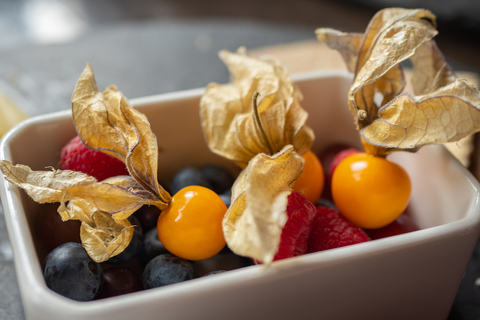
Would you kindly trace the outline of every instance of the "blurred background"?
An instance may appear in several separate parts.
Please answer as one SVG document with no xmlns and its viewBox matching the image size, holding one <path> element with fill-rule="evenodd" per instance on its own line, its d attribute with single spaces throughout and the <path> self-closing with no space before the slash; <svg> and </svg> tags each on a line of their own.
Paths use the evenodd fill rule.
<svg viewBox="0 0 480 320">
<path fill-rule="evenodd" d="M 212 0 L 139 0 L 135 1 L 123 0 L 0 0 L 0 91 L 9 93 L 29 115 L 34 115 L 69 108 L 70 96 L 75 83 L 87 61 L 92 64 L 100 87 L 115 83 L 129 98 L 204 86 L 211 81 L 227 81 L 227 72 L 215 53 L 222 49 L 234 50 L 245 45 L 249 50 L 279 44 L 307 41 L 315 41 L 314 29 L 326 26 L 346 31 L 363 31 L 374 13 L 381 8 L 389 6 L 418 7 L 428 8 L 438 16 L 439 34 L 437 40 L 441 49 L 456 70 L 480 70 L 478 33 L 480 29 L 480 6 L 478 0 L 437 1 L 431 0 L 300 0 L 292 1 L 282 0 L 270 1 L 246 0 L 239 2 Z"/>
<path fill-rule="evenodd" d="M 252 51 L 279 52 L 296 61 L 302 60 L 302 50 L 316 42 L 314 30 L 319 27 L 330 27 L 346 31 L 363 32 L 374 13 L 382 8 L 395 6 L 430 9 L 437 17 L 439 34 L 436 39 L 440 48 L 454 69 L 477 75 L 480 71 L 480 0 L 294 0 L 263 1 L 259 0 L 228 1 L 212 0 L 25 0 L 0 0 L 0 135 L 23 118 L 70 108 L 70 98 L 76 82 L 87 62 L 92 65 L 100 88 L 115 83 L 127 97 L 132 98 L 180 90 L 202 87 L 213 81 L 222 83 L 228 81 L 227 70 L 216 55 L 220 49 L 236 50 L 241 45 Z M 23 319 L 23 313 L 2 212 L 0 208 L 0 320 Z M 475 253 L 452 311 L 451 319 L 480 319 L 480 292 L 475 284 L 479 271 L 478 254 Z M 322 67 L 339 67 L 321 60 Z M 292 71 L 305 71 L 305 67 L 296 69 L 291 60 Z M 322 60 L 320 53 L 315 59 Z"/>
</svg>

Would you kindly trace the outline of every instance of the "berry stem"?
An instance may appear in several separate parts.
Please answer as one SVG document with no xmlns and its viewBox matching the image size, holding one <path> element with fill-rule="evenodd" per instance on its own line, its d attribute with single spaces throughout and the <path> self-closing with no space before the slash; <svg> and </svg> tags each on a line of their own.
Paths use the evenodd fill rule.
<svg viewBox="0 0 480 320">
<path fill-rule="evenodd" d="M 259 92 L 255 92 L 253 96 L 253 109 L 256 122 L 259 128 L 260 133 L 265 145 L 266 146 L 268 150 L 270 155 L 273 155 L 274 153 L 267 136 L 264 130 L 258 111 L 258 106 L 257 101 L 259 94 L 260 96 Z"/>
</svg>

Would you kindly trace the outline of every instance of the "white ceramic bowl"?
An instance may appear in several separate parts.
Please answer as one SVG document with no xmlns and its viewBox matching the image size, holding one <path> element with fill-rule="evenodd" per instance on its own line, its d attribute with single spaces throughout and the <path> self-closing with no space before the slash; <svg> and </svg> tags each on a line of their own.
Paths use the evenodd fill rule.
<svg viewBox="0 0 480 320">
<path fill-rule="evenodd" d="M 24 193 L 1 178 L 0 185 L 1 197 L 14 254 L 16 269 L 26 316 L 30 319 L 129 319 L 403 319 L 446 319 L 478 237 L 480 228 L 479 185 L 469 172 L 442 147 L 424 147 L 417 154 L 397 153 L 391 158 L 406 168 L 412 178 L 413 192 L 411 203 L 411 213 L 422 230 L 388 238 L 285 260 L 274 263 L 270 268 L 252 266 L 205 278 L 201 278 L 174 285 L 92 302 L 78 302 L 62 297 L 47 288 L 42 276 L 42 268 L 36 248 L 37 239 L 31 234 L 33 215 L 37 204 L 30 200 Z M 132 104 L 147 115 L 157 136 L 161 152 L 159 177 L 163 181 L 169 181 L 175 171 L 186 165 L 200 165 L 213 162 L 227 163 L 209 151 L 204 142 L 199 120 L 198 104 L 203 89 L 187 91 L 132 100 Z M 295 78 L 305 97 L 303 106 L 310 113 L 309 124 L 315 131 L 316 139 L 313 150 L 319 152 L 330 143 L 348 143 L 359 146 L 358 136 L 346 105 L 346 95 L 352 78 L 340 70 L 297 75 Z M 13 128 L 2 140 L 0 146 L 0 158 L 28 165 L 38 170 L 57 164 L 60 149 L 75 133 L 70 112 L 66 111 L 30 119 Z"/>
</svg>

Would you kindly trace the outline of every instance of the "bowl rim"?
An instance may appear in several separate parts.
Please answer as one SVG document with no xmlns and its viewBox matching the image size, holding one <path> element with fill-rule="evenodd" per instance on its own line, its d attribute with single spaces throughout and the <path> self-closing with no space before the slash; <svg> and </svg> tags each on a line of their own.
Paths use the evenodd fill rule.
<svg viewBox="0 0 480 320">
<path fill-rule="evenodd" d="M 86 302 L 79 302 L 64 297 L 48 289 L 42 277 L 38 259 L 36 254 L 28 254 L 34 249 L 33 240 L 30 232 L 24 232 L 24 227 L 28 225 L 20 195 L 21 191 L 6 180 L 2 174 L 0 178 L 0 195 L 3 206 L 6 223 L 12 248 L 18 282 L 29 284 L 30 291 L 21 290 L 22 297 L 28 297 L 28 303 L 46 308 L 50 307 L 63 308 L 82 314 L 93 314 L 114 308 L 121 304 L 122 308 L 135 306 L 140 303 L 151 302 L 161 299 L 170 299 L 176 296 L 185 296 L 193 292 L 214 290 L 232 285 L 244 283 L 247 276 L 251 280 L 258 279 L 259 275 L 278 272 L 294 272 L 295 266 L 300 263 L 306 268 L 313 268 L 320 263 L 339 263 L 359 256 L 376 255 L 402 247 L 427 242 L 466 230 L 480 227 L 480 213 L 478 209 L 480 198 L 480 184 L 468 170 L 462 166 L 462 171 L 475 193 L 475 198 L 465 210 L 465 216 L 458 220 L 451 222 L 405 234 L 368 242 L 353 246 L 349 246 L 301 256 L 276 262 L 267 269 L 261 266 L 253 266 L 235 270 L 206 279 L 199 278 L 171 286 L 163 287 L 105 299 Z M 15 126 L 4 135 L 0 141 L 0 159 L 11 159 L 9 144 L 17 135 L 27 128 L 42 123 L 63 120 L 71 117 L 71 109 L 37 116 L 25 120 Z M 131 104 L 136 107 L 198 97 L 204 92 L 205 87 L 131 99 Z M 322 78 L 337 77 L 352 79 L 352 75 L 344 70 L 321 70 L 292 75 L 294 81 L 299 82 Z M 442 148 L 453 158 L 446 149 L 440 146 L 435 146 Z"/>
</svg>

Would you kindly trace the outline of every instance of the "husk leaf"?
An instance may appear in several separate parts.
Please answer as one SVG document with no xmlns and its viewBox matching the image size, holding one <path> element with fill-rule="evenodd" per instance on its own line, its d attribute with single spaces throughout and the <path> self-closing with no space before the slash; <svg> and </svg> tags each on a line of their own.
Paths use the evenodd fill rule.
<svg viewBox="0 0 480 320">
<path fill-rule="evenodd" d="M 134 231 L 127 219 L 133 213 L 143 205 L 156 204 L 153 196 L 145 192 L 131 177 L 125 176 L 117 177 L 99 182 L 94 178 L 80 172 L 66 170 L 34 171 L 24 165 L 17 165 L 13 166 L 11 162 L 6 160 L 0 160 L 0 169 L 5 175 L 6 179 L 16 186 L 23 189 L 33 200 L 39 203 L 49 203 L 60 202 L 58 211 L 64 221 L 69 220 L 78 220 L 82 222 L 80 234 L 83 246 L 94 261 L 101 262 L 107 260 L 112 256 L 122 252 L 130 242 Z"/>
<path fill-rule="evenodd" d="M 155 205 L 157 201 L 151 194 L 146 193 L 144 189 L 138 187 L 134 180 L 127 176 L 116 177 L 116 180 L 106 180 L 99 182 L 94 178 L 83 173 L 74 171 L 66 170 L 36 171 L 31 170 L 28 166 L 18 164 L 14 166 L 9 160 L 0 160 L 0 168 L 7 180 L 18 187 L 22 188 L 33 200 L 39 203 L 50 203 L 59 202 L 63 204 L 68 201 L 76 199 L 82 199 L 94 206 L 99 210 L 109 213 L 121 221 L 126 218 L 143 205 Z"/>
<path fill-rule="evenodd" d="M 83 246 L 92 259 L 97 262 L 102 262 L 122 252 L 128 245 L 133 237 L 134 229 L 128 219 L 120 220 L 114 219 L 112 215 L 108 213 L 99 210 L 82 199 L 76 199 L 69 202 L 67 206 L 61 205 L 58 210 L 62 217 L 67 216 L 74 218 L 78 218 L 81 222 L 80 232 L 80 236 Z"/>
<path fill-rule="evenodd" d="M 122 160 L 126 165 L 131 176 L 146 189 L 155 194 L 163 204 L 159 209 L 165 209 L 170 200 L 170 195 L 159 185 L 157 176 L 158 156 L 158 147 L 156 138 L 145 115 L 130 107 L 127 98 L 112 85 L 101 94 L 98 89 L 91 66 L 87 64 L 77 84 L 72 97 L 72 112 L 77 132 L 84 144 L 93 149 L 101 151 Z"/>
<path fill-rule="evenodd" d="M 63 220 L 81 220 L 81 235 L 82 244 L 92 259 L 98 262 L 105 261 L 123 251 L 131 241 L 134 229 L 127 218 L 143 205 L 154 205 L 161 210 L 167 208 L 171 200 L 170 196 L 157 181 L 158 152 L 157 141 L 145 116 L 128 105 L 127 100 L 113 85 L 100 94 L 97 87 L 91 67 L 87 65 L 78 82 L 72 97 L 72 113 L 77 132 L 84 143 L 89 147 L 113 156 L 125 162 L 130 175 L 114 177 L 99 182 L 94 178 L 83 173 L 66 170 L 34 171 L 27 166 L 19 164 L 14 166 L 10 161 L 4 160 L 0 161 L 0 169 L 8 181 L 21 188 L 38 203 L 60 202 L 59 213 Z"/>
<path fill-rule="evenodd" d="M 276 61 L 272 59 L 257 59 L 248 56 L 241 48 L 237 53 L 222 51 L 218 54 L 228 68 L 232 76 L 233 80 L 231 84 L 221 85 L 214 83 L 210 84 L 201 99 L 200 108 L 201 123 L 208 146 L 214 152 L 237 163 L 243 169 L 253 157 L 260 153 L 273 154 L 279 152 L 285 145 L 292 144 L 298 153 L 303 154 L 310 148 L 314 138 L 313 131 L 305 124 L 308 115 L 300 105 L 302 97 L 284 68 Z M 259 93 L 258 113 L 264 130 L 271 148 L 267 144 L 260 134 L 259 128 L 254 116 L 252 103 L 255 93 Z"/>
<path fill-rule="evenodd" d="M 380 11 L 373 17 L 363 36 L 360 46 L 357 34 L 350 35 L 330 29 L 320 29 L 316 30 L 318 39 L 327 43 L 331 48 L 339 50 L 347 65 L 348 69 L 354 73 L 355 78 L 348 95 L 349 106 L 367 152 L 379 155 L 385 155 L 395 151 L 416 151 L 420 146 L 457 141 L 480 130 L 479 113 L 480 106 L 478 89 L 457 78 L 432 39 L 437 33 L 435 16 L 427 10 L 415 9 L 388 8 Z M 411 59 L 413 67 L 412 85 L 414 93 L 402 93 L 405 83 L 401 62 Z"/>
<path fill-rule="evenodd" d="M 240 174 L 232 188 L 232 203 L 227 212 L 223 221 L 223 228 L 226 241 L 230 249 L 240 255 L 247 256 L 267 264 L 271 263 L 279 245 L 282 229 L 287 220 L 286 208 L 288 197 L 292 191 L 290 187 L 300 174 L 303 168 L 303 159 L 294 149 L 292 145 L 287 145 L 279 152 L 272 156 L 264 154 L 257 154 Z"/>
</svg>

